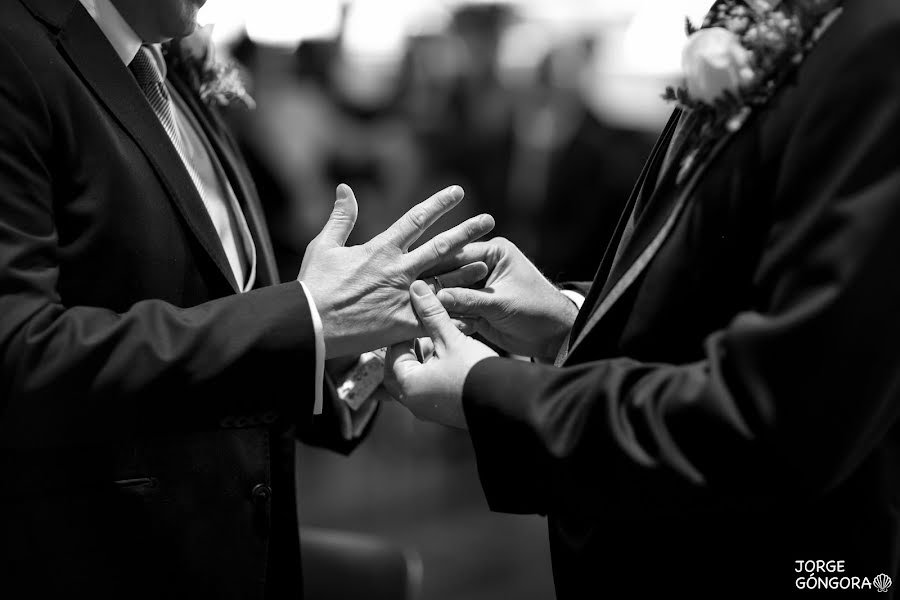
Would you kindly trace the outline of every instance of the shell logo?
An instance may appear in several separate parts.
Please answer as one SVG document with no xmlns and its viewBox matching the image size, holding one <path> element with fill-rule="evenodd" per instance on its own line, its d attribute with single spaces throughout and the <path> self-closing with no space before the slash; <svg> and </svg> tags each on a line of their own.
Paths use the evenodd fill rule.
<svg viewBox="0 0 900 600">
<path fill-rule="evenodd" d="M 873 584 L 879 592 L 887 592 L 892 584 L 892 579 L 887 575 L 882 573 L 874 578 Z"/>
</svg>

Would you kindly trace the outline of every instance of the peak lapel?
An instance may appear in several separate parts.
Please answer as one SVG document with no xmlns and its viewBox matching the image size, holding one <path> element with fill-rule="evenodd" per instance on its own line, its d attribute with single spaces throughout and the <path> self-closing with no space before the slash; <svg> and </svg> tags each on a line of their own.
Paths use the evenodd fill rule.
<svg viewBox="0 0 900 600">
<path fill-rule="evenodd" d="M 223 248 L 203 202 L 175 148 L 133 77 L 110 46 L 104 35 L 84 8 L 77 1 L 62 29 L 59 36 L 61 47 L 81 76 L 122 127 L 142 150 L 190 229 L 233 288 L 237 291 L 237 285 Z"/>
</svg>

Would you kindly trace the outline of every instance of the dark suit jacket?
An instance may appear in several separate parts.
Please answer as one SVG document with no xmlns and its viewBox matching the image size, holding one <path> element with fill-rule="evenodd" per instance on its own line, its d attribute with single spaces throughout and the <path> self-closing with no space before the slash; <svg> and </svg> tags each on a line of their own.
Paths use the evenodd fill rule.
<svg viewBox="0 0 900 600">
<path fill-rule="evenodd" d="M 679 185 L 671 168 L 654 190 L 655 176 L 673 131 L 669 124 L 642 176 L 645 205 L 617 266 L 610 270 L 616 243 L 607 251 L 572 335 L 571 351 L 561 369 L 496 358 L 480 362 L 467 377 L 463 399 L 485 493 L 494 511 L 547 514 L 558 598 L 707 597 L 781 597 L 796 592 L 795 560 L 846 560 L 843 575 L 873 578 L 883 572 L 898 580 L 900 552 L 900 276 L 900 4 L 893 0 L 848 0 L 844 12 L 778 95 Z"/>
<path fill-rule="evenodd" d="M 309 308 L 296 281 L 278 286 L 271 248 L 254 187 L 221 120 L 173 75 L 170 81 L 187 100 L 223 166 L 245 212 L 259 255 L 257 289 L 239 295 L 215 230 L 179 156 L 128 70 L 78 0 L 3 0 L 0 9 L 0 393 L 0 596 L 27 584 L 28 597 L 95 596 L 260 598 L 265 588 L 298 598 L 300 585 L 294 477 L 294 435 L 312 429 L 314 340 Z M 338 444 L 320 431 L 312 441 Z"/>
</svg>

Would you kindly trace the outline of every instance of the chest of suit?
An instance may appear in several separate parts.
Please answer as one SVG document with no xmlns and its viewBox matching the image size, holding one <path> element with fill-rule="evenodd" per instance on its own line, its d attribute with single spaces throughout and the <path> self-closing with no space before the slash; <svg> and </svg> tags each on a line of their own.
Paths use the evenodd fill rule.
<svg viewBox="0 0 900 600">
<path fill-rule="evenodd" d="M 107 71 L 93 78 L 62 63 L 40 75 L 55 79 L 48 109 L 56 161 L 50 166 L 60 265 L 59 288 L 66 304 L 101 306 L 121 311 L 143 299 L 156 298 L 181 306 L 190 306 L 235 292 L 223 269 L 220 246 L 199 198 L 163 131 L 145 105 L 137 87 L 121 64 L 101 64 Z M 220 123 L 176 80 L 171 84 L 179 88 L 210 140 L 238 198 L 245 207 L 253 190 L 247 190 L 249 178 L 243 173 Z M 247 210 L 254 238 L 266 238 L 254 205 Z M 258 286 L 274 282 L 267 265 L 263 266 Z M 265 253 L 262 263 L 271 262 L 267 238 L 257 243 Z M 96 87 L 100 78 L 116 94 L 98 94 Z M 106 53 L 100 61 L 115 60 Z M 83 57 L 81 67 L 93 57 Z"/>
<path fill-rule="evenodd" d="M 754 274 L 765 239 L 771 211 L 765 199 L 771 197 L 772 171 L 766 167 L 758 129 L 749 126 L 716 158 L 716 164 L 691 191 L 670 233 L 640 274 L 603 317 L 590 324 L 590 317 L 616 280 L 620 279 L 637 253 L 652 242 L 652 237 L 671 215 L 684 184 L 675 185 L 673 172 L 655 192 L 631 199 L 643 202 L 633 236 L 628 242 L 631 253 L 610 272 L 611 259 L 616 251 L 627 213 L 608 249 L 589 299 L 594 301 L 579 319 L 590 327 L 568 358 L 569 363 L 623 355 L 646 361 L 690 362 L 702 357 L 704 334 L 725 326 L 732 315 L 754 307 Z"/>
</svg>

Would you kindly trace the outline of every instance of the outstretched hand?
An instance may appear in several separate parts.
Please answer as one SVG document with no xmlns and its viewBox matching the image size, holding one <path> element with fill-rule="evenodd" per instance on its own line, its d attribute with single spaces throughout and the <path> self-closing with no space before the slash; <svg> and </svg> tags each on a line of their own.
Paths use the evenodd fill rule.
<svg viewBox="0 0 900 600">
<path fill-rule="evenodd" d="M 412 251 L 407 250 L 434 222 L 463 200 L 463 190 L 457 186 L 447 188 L 414 207 L 389 228 L 365 244 L 346 247 L 346 242 L 356 222 L 358 211 L 356 199 L 350 187 L 343 184 L 337 187 L 334 209 L 324 228 L 306 249 L 298 279 L 307 286 L 322 319 L 327 358 L 361 353 L 422 335 L 409 301 L 409 285 L 425 272 L 446 265 L 460 248 L 493 230 L 494 220 L 490 215 L 478 215 L 439 235 Z M 478 260 L 451 263 L 464 266 L 441 276 L 444 285 L 465 286 L 476 282 L 487 274 L 487 267 Z"/>
<path fill-rule="evenodd" d="M 421 321 L 426 334 L 433 341 L 433 356 L 423 364 L 416 356 L 411 343 L 398 344 L 391 347 L 386 358 L 385 386 L 392 395 L 420 419 L 460 428 L 467 428 L 462 406 L 462 392 L 467 375 L 474 365 L 485 358 L 498 356 L 489 347 L 461 333 L 429 287 L 423 281 L 417 281 L 410 288 L 412 305 Z"/>
</svg>

